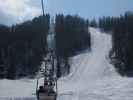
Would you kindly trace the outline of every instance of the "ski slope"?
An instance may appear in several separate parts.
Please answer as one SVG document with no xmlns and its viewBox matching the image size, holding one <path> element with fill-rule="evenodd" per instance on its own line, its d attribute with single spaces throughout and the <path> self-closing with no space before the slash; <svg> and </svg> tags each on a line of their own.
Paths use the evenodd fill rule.
<svg viewBox="0 0 133 100">
<path fill-rule="evenodd" d="M 59 94 L 58 100 L 132 100 L 133 98 L 133 79 L 131 78 L 123 78 L 118 75 L 115 70 L 113 66 L 109 62 L 109 57 L 108 59 L 109 52 L 112 47 L 112 44 L 111 35 L 105 34 L 106 33 L 101 33 L 98 29 L 90 28 L 91 36 L 92 41 L 91 39 L 92 48 L 91 52 L 86 52 L 71 58 L 72 62 L 72 65 L 71 74 L 66 77 L 62 78 L 58 81 L 59 90 L 58 91 L 60 95 Z"/>
<path fill-rule="evenodd" d="M 98 29 L 90 28 L 91 35 L 91 39 L 92 47 L 91 51 L 87 50 L 84 52 L 78 55 L 71 58 L 70 57 L 72 66 L 71 69 L 71 73 L 67 76 L 61 78 L 58 82 L 58 95 L 59 93 L 57 100 L 133 100 L 133 78 L 120 77 L 116 72 L 113 66 L 108 62 L 110 62 L 108 56 L 110 50 L 112 45 L 111 40 L 111 36 L 101 32 Z M 3 79 L 5 80 L 0 80 L 0 100 L 36 100 L 35 94 L 36 86 L 36 79 L 32 80 L 27 79 L 15 80 L 9 80 Z"/>
</svg>

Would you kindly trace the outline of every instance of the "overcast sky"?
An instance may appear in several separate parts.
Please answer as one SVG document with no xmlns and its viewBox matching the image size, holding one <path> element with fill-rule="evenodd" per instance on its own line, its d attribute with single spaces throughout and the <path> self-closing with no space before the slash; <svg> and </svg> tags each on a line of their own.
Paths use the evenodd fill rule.
<svg viewBox="0 0 133 100">
<path fill-rule="evenodd" d="M 124 13 L 126 11 L 133 11 L 133 0 L 44 0 L 45 8 L 45 12 L 52 14 L 50 15 L 55 15 L 56 13 L 73 14 L 77 14 L 83 17 L 92 19 L 93 17 L 97 18 L 101 16 L 117 16 Z M 0 0 L 0 23 L 3 24 L 9 25 L 17 23 L 22 22 L 25 20 L 32 19 L 32 18 L 41 14 L 41 0 Z"/>
</svg>

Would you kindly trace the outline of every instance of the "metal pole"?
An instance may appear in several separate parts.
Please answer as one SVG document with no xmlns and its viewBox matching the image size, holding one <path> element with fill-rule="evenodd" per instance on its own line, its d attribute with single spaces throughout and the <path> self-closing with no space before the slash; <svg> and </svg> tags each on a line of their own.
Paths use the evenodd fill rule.
<svg viewBox="0 0 133 100">
<path fill-rule="evenodd" d="M 45 1 L 41 0 L 42 7 L 43 17 L 44 15 L 44 2 Z"/>
<path fill-rule="evenodd" d="M 58 94 L 58 86 L 57 77 L 56 80 L 56 97 Z"/>
<path fill-rule="evenodd" d="M 42 20 L 43 22 L 45 20 L 44 15 L 45 17 L 45 13 L 44 10 L 45 12 L 44 7 L 44 0 L 41 0 L 42 12 Z M 46 51 L 45 47 L 44 46 L 43 48 L 44 44 L 42 44 L 46 42 L 43 37 L 44 37 L 44 35 L 42 31 L 42 35 L 40 39 L 41 39 L 42 45 L 42 51 L 45 51 L 46 53 Z"/>
<path fill-rule="evenodd" d="M 37 96 L 38 87 L 38 83 L 39 79 L 37 79 L 36 90 L 36 94 Z"/>
</svg>

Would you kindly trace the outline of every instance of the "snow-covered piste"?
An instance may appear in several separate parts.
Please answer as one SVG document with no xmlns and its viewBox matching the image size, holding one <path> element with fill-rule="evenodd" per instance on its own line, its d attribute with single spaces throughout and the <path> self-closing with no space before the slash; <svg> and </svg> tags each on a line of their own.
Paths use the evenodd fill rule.
<svg viewBox="0 0 133 100">
<path fill-rule="evenodd" d="M 78 55 L 71 58 L 70 57 L 72 66 L 71 69 L 71 73 L 67 76 L 61 78 L 58 82 L 58 92 L 59 94 L 57 100 L 133 100 L 133 78 L 120 77 L 115 70 L 113 66 L 109 63 L 110 61 L 108 57 L 109 53 L 110 50 L 112 46 L 111 35 L 109 35 L 99 31 L 98 29 L 90 28 L 91 36 L 91 45 L 92 43 L 91 51 L 87 50 L 84 52 Z M 0 100 L 35 100 L 35 96 L 36 80 L 20 79 L 22 80 L 0 80 Z"/>
</svg>

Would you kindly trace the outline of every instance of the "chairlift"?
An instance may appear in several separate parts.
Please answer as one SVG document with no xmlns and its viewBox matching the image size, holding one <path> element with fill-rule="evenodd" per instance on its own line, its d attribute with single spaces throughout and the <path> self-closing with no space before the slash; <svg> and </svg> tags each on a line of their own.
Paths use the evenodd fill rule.
<svg viewBox="0 0 133 100">
<path fill-rule="evenodd" d="M 43 85 L 40 85 L 39 81 L 41 78 L 41 77 L 37 79 L 36 92 L 37 100 L 56 100 L 57 96 L 57 79 L 54 74 L 55 72 L 54 67 L 49 67 L 51 66 L 49 65 L 54 66 L 54 60 L 55 56 L 54 58 L 55 55 L 53 54 L 54 50 L 48 50 L 47 54 L 48 54 L 44 59 L 45 64 L 45 68 L 44 69 L 40 69 L 40 72 L 44 75 L 42 75 L 44 79 L 43 81 Z M 44 4 L 43 0 L 41 0 L 42 7 L 43 17 L 44 15 L 44 6 L 43 2 Z"/>
</svg>

